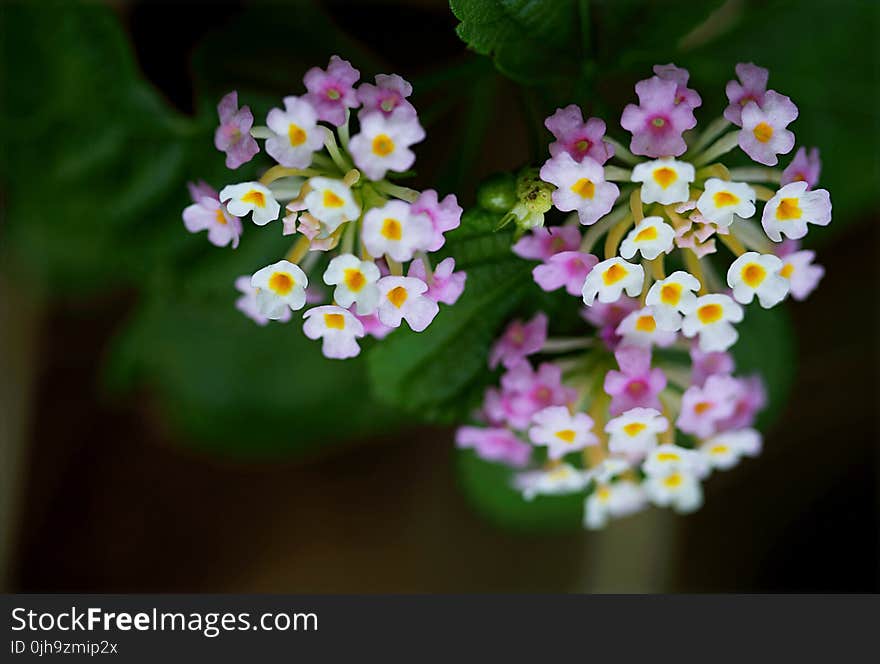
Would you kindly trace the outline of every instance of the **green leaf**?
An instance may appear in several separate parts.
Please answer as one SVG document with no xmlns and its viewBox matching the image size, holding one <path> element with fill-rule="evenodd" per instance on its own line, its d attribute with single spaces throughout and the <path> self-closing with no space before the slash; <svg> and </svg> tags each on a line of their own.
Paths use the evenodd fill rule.
<svg viewBox="0 0 880 664">
<path fill-rule="evenodd" d="M 432 325 L 421 334 L 400 328 L 369 352 L 368 365 L 374 392 L 378 398 L 399 408 L 418 414 L 422 418 L 437 421 L 458 421 L 467 416 L 481 390 L 491 378 L 486 362 L 489 347 L 508 318 L 521 303 L 531 284 L 530 266 L 510 252 L 511 233 L 493 231 L 501 215 L 475 208 L 464 214 L 460 228 L 449 234 L 445 253 L 456 258 L 456 269 L 466 270 L 468 276 L 464 293 L 455 306 L 442 308 Z"/>
</svg>

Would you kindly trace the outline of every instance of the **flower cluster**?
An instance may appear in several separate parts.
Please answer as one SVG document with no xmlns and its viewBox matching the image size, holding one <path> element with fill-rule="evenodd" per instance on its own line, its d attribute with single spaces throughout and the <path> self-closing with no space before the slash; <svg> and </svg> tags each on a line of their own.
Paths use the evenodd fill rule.
<svg viewBox="0 0 880 664">
<path fill-rule="evenodd" d="M 789 127 L 799 111 L 789 98 L 767 88 L 768 72 L 752 64 L 740 64 L 726 90 L 729 104 L 722 115 L 697 134 L 694 111 L 703 104 L 699 94 L 688 87 L 689 72 L 670 64 L 654 67 L 654 76 L 635 85 L 639 103 L 626 106 L 619 124 L 632 135 L 628 148 L 607 135 L 603 120 L 584 117 L 576 105 L 557 110 L 544 124 L 555 138 L 539 176 L 553 207 L 568 214 L 561 226 L 544 227 L 548 206 L 529 215 L 509 213 L 526 232 L 512 248 L 518 256 L 536 262 L 533 279 L 544 292 L 560 289 L 583 300 L 582 318 L 591 326 L 582 337 L 550 337 L 548 317 L 539 311 L 531 321 L 513 321 L 490 352 L 490 367 L 503 366 L 500 385 L 487 391 L 475 425 L 460 428 L 456 443 L 486 459 L 516 467 L 513 484 L 529 500 L 539 495 L 584 494 L 584 525 L 590 529 L 653 504 L 689 513 L 702 504 L 702 483 L 713 470 L 725 470 L 760 452 L 762 441 L 753 421 L 767 400 L 760 376 L 735 377 L 732 348 L 749 305 L 771 308 L 790 297 L 801 301 L 815 288 L 824 273 L 811 252 L 798 247 L 810 224 L 827 225 L 832 217 L 828 191 L 816 188 L 820 168 L 818 152 L 801 148 L 785 171 L 770 168 L 796 144 Z M 718 160 L 738 147 L 759 166 L 730 168 Z"/>
<path fill-rule="evenodd" d="M 218 107 L 220 124 L 215 134 L 215 147 L 226 154 L 226 166 L 233 170 L 250 161 L 261 151 L 256 139 L 264 140 L 264 151 L 276 162 L 258 180 L 228 184 L 218 192 L 204 183 L 189 185 L 193 203 L 183 211 L 184 224 L 191 233 L 206 230 L 208 239 L 213 245 L 237 247 L 248 214 L 255 225 L 264 226 L 281 219 L 280 233 L 297 237 L 284 258 L 235 281 L 241 294 L 236 307 L 260 325 L 291 320 L 291 313 L 311 304 L 318 304 L 304 312 L 303 332 L 311 339 L 321 339 L 324 356 L 342 359 L 360 354 L 359 339 L 368 334 L 381 339 L 404 321 L 417 333 L 427 328 L 439 311 L 439 303 L 454 304 L 464 289 L 466 274 L 456 270 L 452 257 L 433 265 L 429 255 L 445 245 L 444 233 L 459 226 L 462 212 L 453 194 L 441 198 L 435 190 L 419 192 L 393 183 L 387 178 L 407 173 L 416 159 L 411 147 L 426 137 L 411 101 L 412 86 L 398 74 L 375 76 L 375 83 L 358 83 L 361 74 L 348 62 L 334 55 L 326 69 L 312 68 L 304 75 L 305 95 L 284 97 L 283 106 L 269 111 L 264 126 L 254 126 L 254 116 L 247 106 L 239 108 L 236 91 L 224 96 Z M 353 110 L 357 110 L 356 133 L 352 134 Z"/>
</svg>

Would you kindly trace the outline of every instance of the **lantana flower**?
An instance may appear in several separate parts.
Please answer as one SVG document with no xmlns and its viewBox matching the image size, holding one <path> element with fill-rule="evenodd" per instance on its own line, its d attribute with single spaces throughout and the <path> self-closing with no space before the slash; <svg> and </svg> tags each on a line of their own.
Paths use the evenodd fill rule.
<svg viewBox="0 0 880 664">
<path fill-rule="evenodd" d="M 259 290 L 251 285 L 252 275 L 244 275 L 237 277 L 234 283 L 235 287 L 242 295 L 236 300 L 235 305 L 238 310 L 257 324 L 261 326 L 265 326 L 270 322 L 270 318 L 262 314 L 259 306 L 257 302 L 257 295 Z M 276 321 L 282 323 L 290 321 L 292 313 L 289 307 L 284 307 Z"/>
<path fill-rule="evenodd" d="M 722 428 L 718 425 L 734 413 L 739 392 L 739 385 L 735 378 L 728 376 L 710 376 L 703 386 L 692 385 L 683 394 L 680 414 L 676 424 L 678 428 L 687 433 L 703 438 L 711 436 Z"/>
<path fill-rule="evenodd" d="M 420 196 L 411 204 L 411 212 L 415 214 L 425 214 L 430 220 L 433 227 L 433 236 L 426 244 L 425 250 L 431 252 L 439 250 L 445 244 L 445 238 L 444 234 L 459 227 L 463 211 L 454 194 L 450 194 L 440 200 L 436 191 L 430 189 L 422 192 Z"/>
<path fill-rule="evenodd" d="M 605 181 L 604 171 L 600 163 L 587 156 L 579 162 L 574 160 L 568 152 L 561 152 L 547 161 L 540 170 L 540 176 L 543 181 L 553 184 L 558 188 L 552 193 L 553 205 L 561 211 L 576 211 L 581 224 L 590 225 L 609 212 L 619 194 L 619 189 L 615 184 Z"/>
<path fill-rule="evenodd" d="M 761 106 L 752 101 L 746 104 L 742 111 L 742 129 L 739 134 L 739 146 L 754 160 L 764 165 L 773 166 L 778 163 L 778 155 L 790 152 L 794 148 L 795 136 L 786 127 L 798 117 L 798 109 L 789 98 L 771 90 L 766 92 Z"/>
<path fill-rule="evenodd" d="M 672 345 L 675 341 L 677 336 L 674 331 L 666 330 L 658 326 L 652 307 L 648 306 L 633 312 L 623 319 L 616 329 L 616 333 L 622 338 L 624 344 L 648 347 L 654 346 L 665 347 Z"/>
<path fill-rule="evenodd" d="M 825 226 L 831 222 L 831 205 L 829 192 L 824 189 L 809 191 L 807 182 L 797 181 L 784 186 L 766 203 L 762 216 L 762 225 L 769 238 L 775 242 L 780 242 L 783 236 L 792 239 L 799 239 L 807 235 L 808 223 Z"/>
<path fill-rule="evenodd" d="M 691 164 L 673 159 L 659 159 L 654 161 L 638 163 L 633 169 L 631 179 L 635 183 L 642 183 L 640 196 L 643 203 L 659 203 L 663 205 L 687 201 L 689 197 L 689 185 L 695 180 L 695 170 Z"/>
<path fill-rule="evenodd" d="M 556 254 L 566 251 L 576 251 L 581 244 L 581 234 L 578 228 L 570 226 L 560 226 L 551 228 L 539 227 L 533 229 L 521 237 L 512 247 L 512 251 L 521 258 L 528 259 L 546 261 Z"/>
<path fill-rule="evenodd" d="M 381 275 L 378 267 L 372 261 L 364 261 L 352 254 L 344 254 L 335 257 L 331 260 L 323 276 L 325 284 L 336 286 L 333 296 L 336 303 L 342 307 L 347 309 L 356 303 L 356 310 L 358 315 L 368 315 L 376 311 L 379 303 L 380 293 L 377 283 Z"/>
<path fill-rule="evenodd" d="M 398 327 L 404 319 L 412 330 L 419 332 L 427 328 L 439 311 L 437 303 L 425 295 L 428 289 L 427 285 L 424 281 L 411 277 L 405 277 L 388 276 L 380 279 L 377 283 L 380 294 L 378 313 L 380 321 L 390 327 Z"/>
<path fill-rule="evenodd" d="M 489 355 L 489 367 L 494 369 L 500 364 L 507 368 L 511 368 L 522 361 L 527 356 L 538 352 L 546 342 L 548 320 L 546 315 L 540 313 L 526 323 L 516 320 L 510 323 L 503 334 L 493 346 Z"/>
<path fill-rule="evenodd" d="M 696 306 L 697 300 L 696 292 L 701 288 L 700 281 L 688 272 L 679 270 L 665 278 L 654 283 L 648 292 L 645 303 L 652 307 L 652 312 L 658 327 L 662 329 L 674 332 L 681 329 L 683 319 L 683 315 L 692 313 Z"/>
<path fill-rule="evenodd" d="M 530 501 L 540 495 L 556 495 L 572 493 L 583 490 L 591 481 L 589 474 L 582 472 L 570 464 L 563 463 L 546 470 L 534 471 L 519 473 L 514 479 L 513 485 L 522 493 L 524 500 Z"/>
<path fill-rule="evenodd" d="M 324 142 L 324 130 L 317 125 L 318 116 L 313 106 L 302 98 L 290 96 L 284 98 L 284 109 L 275 108 L 269 111 L 266 123 L 272 134 L 266 141 L 266 152 L 282 165 L 293 168 L 306 168 L 311 162 L 313 153 L 321 148 Z"/>
<path fill-rule="evenodd" d="M 191 193 L 193 200 L 193 204 L 184 209 L 182 217 L 186 228 L 189 232 L 194 233 L 206 230 L 209 242 L 214 245 L 220 247 L 231 245 L 234 250 L 238 245 L 242 230 L 241 219 L 229 213 L 219 199 L 219 194 L 210 187 L 206 185 L 202 187 L 191 186 Z"/>
<path fill-rule="evenodd" d="M 675 235 L 675 230 L 660 217 L 653 216 L 645 218 L 629 233 L 620 246 L 620 255 L 630 261 L 639 252 L 644 259 L 653 260 L 661 254 L 669 253 L 672 249 Z"/>
<path fill-rule="evenodd" d="M 682 136 L 683 132 L 696 127 L 696 121 L 691 104 L 678 102 L 678 84 L 674 81 L 655 76 L 636 84 L 636 93 L 639 98 L 639 106 L 631 104 L 624 109 L 620 126 L 634 134 L 629 147 L 633 154 L 657 158 L 671 156 L 678 156 L 686 152 L 687 146 Z"/>
<path fill-rule="evenodd" d="M 669 423 L 657 410 L 650 408 L 634 408 L 610 420 L 604 429 L 609 435 L 608 449 L 613 453 L 621 455 L 631 460 L 639 460 L 649 453 L 657 444 L 657 436 L 668 429 Z"/>
<path fill-rule="evenodd" d="M 685 104 L 694 110 L 703 104 L 700 95 L 694 90 L 687 87 L 690 76 L 689 71 L 670 63 L 665 65 L 655 65 L 652 70 L 656 76 L 662 79 L 672 81 L 676 83 L 675 104 Z"/>
<path fill-rule="evenodd" d="M 761 452 L 762 440 L 760 433 L 753 429 L 748 428 L 724 432 L 706 440 L 700 447 L 700 452 L 708 465 L 714 469 L 727 470 L 735 466 L 743 456 L 756 456 Z"/>
<path fill-rule="evenodd" d="M 736 217 L 743 219 L 749 219 L 755 214 L 756 191 L 746 183 L 742 183 L 726 181 L 716 178 L 709 178 L 704 185 L 704 190 L 697 201 L 696 206 L 701 215 L 713 223 L 725 227 L 729 227 Z"/>
<path fill-rule="evenodd" d="M 789 283 L 780 273 L 783 267 L 783 261 L 776 256 L 771 254 L 762 255 L 757 252 L 746 252 L 735 260 L 728 269 L 727 282 L 732 290 L 734 299 L 743 304 L 750 304 L 756 295 L 762 307 L 771 308 L 783 300 L 789 292 Z"/>
<path fill-rule="evenodd" d="M 372 111 L 379 111 L 387 116 L 392 114 L 396 109 L 401 108 L 407 113 L 416 116 L 416 110 L 407 99 L 413 93 L 412 85 L 402 77 L 396 74 L 378 74 L 375 78 L 375 84 L 363 83 L 357 88 L 356 95 L 362 107 L 360 113 L 366 113 Z"/>
<path fill-rule="evenodd" d="M 644 270 L 641 265 L 630 263 L 620 258 L 612 258 L 596 264 L 586 277 L 582 290 L 583 299 L 585 304 L 590 305 L 597 299 L 601 302 L 607 303 L 617 301 L 624 291 L 631 297 L 637 297 L 642 291 L 644 280 Z"/>
<path fill-rule="evenodd" d="M 361 118 L 360 133 L 352 137 L 349 146 L 355 165 L 371 179 L 376 180 L 382 179 L 388 171 L 403 172 L 410 168 L 415 160 L 415 155 L 409 147 L 425 139 L 425 132 L 416 118 L 411 115 L 403 108 L 398 108 L 388 116 L 378 110 L 364 114 Z"/>
<path fill-rule="evenodd" d="M 811 148 L 809 152 L 803 147 L 799 148 L 791 162 L 782 172 L 780 182 L 783 186 L 792 182 L 802 181 L 807 183 L 808 190 L 814 188 L 818 183 L 821 170 L 821 162 L 818 148 Z"/>
<path fill-rule="evenodd" d="M 528 462 L 532 452 L 532 446 L 523 441 L 507 428 L 497 427 L 490 428 L 465 426 L 458 429 L 455 438 L 457 447 L 465 449 L 472 449 L 483 459 L 500 462 L 513 467 L 524 467 Z"/>
<path fill-rule="evenodd" d="M 438 263 L 429 277 L 425 268 L 425 262 L 421 260 L 415 260 L 411 262 L 407 276 L 417 278 L 428 283 L 428 290 L 425 295 L 436 302 L 451 305 L 455 304 L 464 291 L 467 277 L 466 273 L 462 271 L 455 272 L 455 258 L 447 257 Z"/>
<path fill-rule="evenodd" d="M 226 167 L 232 169 L 236 169 L 253 158 L 259 151 L 259 146 L 250 133 L 254 120 L 252 112 L 248 106 L 238 107 L 238 101 L 237 92 L 233 91 L 223 97 L 217 107 L 220 124 L 215 132 L 214 142 L 217 149 L 226 153 Z"/>
<path fill-rule="evenodd" d="M 694 475 L 701 478 L 708 474 L 709 465 L 699 452 L 671 444 L 663 444 L 653 449 L 642 464 L 642 469 L 646 475 L 653 477 L 664 477 L 679 471 Z"/>
<path fill-rule="evenodd" d="M 557 140 L 549 145 L 550 154 L 554 157 L 564 152 L 570 155 L 574 160 L 579 161 L 589 157 L 600 164 L 604 164 L 614 154 L 614 149 L 608 142 L 603 140 L 606 129 L 605 121 L 597 118 L 590 118 L 585 122 L 580 108 L 573 104 L 564 108 L 560 108 L 551 116 L 547 118 L 544 123 L 546 127 L 554 136 Z"/>
<path fill-rule="evenodd" d="M 225 186 L 220 192 L 220 199 L 225 205 L 228 212 L 237 217 L 243 217 L 250 212 L 255 225 L 262 226 L 277 219 L 280 212 L 280 205 L 275 199 L 270 189 L 256 181 Z"/>
<path fill-rule="evenodd" d="M 534 444 L 548 447 L 548 458 L 559 459 L 569 453 L 581 450 L 588 446 L 598 444 L 598 439 L 592 431 L 593 421 L 589 416 L 583 413 L 575 413 L 573 416 L 565 406 L 553 406 L 541 410 L 533 416 L 533 425 L 529 430 L 529 438 Z"/>
<path fill-rule="evenodd" d="M 357 339 L 365 335 L 363 324 L 349 311 L 342 307 L 334 305 L 326 305 L 309 309 L 304 315 L 303 333 L 310 339 L 323 339 L 322 348 L 323 353 L 327 358 L 345 359 L 357 356 L 361 352 Z"/>
<path fill-rule="evenodd" d="M 359 79 L 360 73 L 347 61 L 335 55 L 330 58 L 327 69 L 323 70 L 318 67 L 311 68 L 304 77 L 304 83 L 308 91 L 306 98 L 309 103 L 315 110 L 319 119 L 338 127 L 344 125 L 346 118 L 346 109 L 355 108 L 359 105 L 358 98 L 354 86 Z"/>
<path fill-rule="evenodd" d="M 563 286 L 570 295 L 580 295 L 587 275 L 599 261 L 594 255 L 576 251 L 567 251 L 555 254 L 544 263 L 535 267 L 533 271 L 534 280 L 544 291 L 555 291 Z"/>
<path fill-rule="evenodd" d="M 282 260 L 258 270 L 251 278 L 252 287 L 258 289 L 256 300 L 259 312 L 268 319 L 280 319 L 288 309 L 294 311 L 302 309 L 306 302 L 306 288 L 308 284 L 308 278 L 299 266 L 286 260 Z"/>
<path fill-rule="evenodd" d="M 696 511 L 702 506 L 703 494 L 699 480 L 695 475 L 681 471 L 676 471 L 664 476 L 649 476 L 643 484 L 646 494 L 651 502 L 660 507 L 670 507 L 678 513 L 685 514 Z"/>
<path fill-rule="evenodd" d="M 699 346 L 703 352 L 725 351 L 733 345 L 738 338 L 738 334 L 732 324 L 741 322 L 744 316 L 742 307 L 725 294 L 710 294 L 699 297 L 692 312 L 686 315 L 682 324 L 682 331 L 685 336 L 692 337 L 699 335 Z"/>
<path fill-rule="evenodd" d="M 658 397 L 667 384 L 667 379 L 662 369 L 651 367 L 651 351 L 647 348 L 636 346 L 622 346 L 615 351 L 615 356 L 621 371 L 609 370 L 604 379 L 603 389 L 612 399 L 608 409 L 611 415 L 617 415 L 635 408 L 649 408 L 658 411 L 663 408 Z"/>
<path fill-rule="evenodd" d="M 319 177 L 313 177 L 308 182 L 310 190 L 304 198 L 304 204 L 309 213 L 320 222 L 326 235 L 332 233 L 343 223 L 357 219 L 360 215 L 361 210 L 358 204 L 354 199 L 350 188 L 341 180 Z"/>
<path fill-rule="evenodd" d="M 761 107 L 764 102 L 769 76 L 768 70 L 751 63 L 741 63 L 736 65 L 735 71 L 740 81 L 732 80 L 727 83 L 726 90 L 729 104 L 725 109 L 723 114 L 726 119 L 737 126 L 742 126 L 742 110 L 749 103 L 754 103 Z"/>
<path fill-rule="evenodd" d="M 413 258 L 416 251 L 426 249 L 433 237 L 433 228 L 430 220 L 425 214 L 413 212 L 411 205 L 403 201 L 393 200 L 382 207 L 369 210 L 364 217 L 363 232 L 363 242 L 367 250 L 374 256 L 386 255 L 397 261 L 407 261 Z"/>
<path fill-rule="evenodd" d="M 779 272 L 782 277 L 788 280 L 792 298 L 799 301 L 806 299 L 818 285 L 825 272 L 822 266 L 814 264 L 815 252 L 807 250 L 793 252 L 782 256 L 782 267 Z"/>
<path fill-rule="evenodd" d="M 591 530 L 601 529 L 606 525 L 610 518 L 621 518 L 636 513 L 644 508 L 646 501 L 645 492 L 639 484 L 630 480 L 623 480 L 612 484 L 599 484 L 593 492 L 586 499 L 584 509 L 584 527 Z"/>
</svg>

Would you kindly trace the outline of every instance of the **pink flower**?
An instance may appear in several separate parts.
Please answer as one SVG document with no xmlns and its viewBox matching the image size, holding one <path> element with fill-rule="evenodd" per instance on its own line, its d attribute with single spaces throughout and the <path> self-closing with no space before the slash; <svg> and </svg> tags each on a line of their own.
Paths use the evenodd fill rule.
<svg viewBox="0 0 880 664">
<path fill-rule="evenodd" d="M 759 107 L 763 106 L 769 74 L 768 70 L 750 63 L 738 63 L 735 68 L 736 73 L 739 78 L 739 82 L 734 80 L 728 82 L 726 86 L 726 92 L 729 102 L 723 114 L 726 119 L 737 126 L 742 126 L 741 114 L 744 107 L 751 102 L 756 103 Z"/>
<path fill-rule="evenodd" d="M 583 413 L 571 414 L 568 408 L 564 406 L 551 406 L 536 413 L 532 420 L 534 425 L 529 430 L 528 434 L 533 443 L 547 447 L 549 459 L 560 459 L 569 453 L 581 450 L 588 446 L 596 445 L 599 441 L 596 435 L 592 432 L 593 422 L 592 418 Z"/>
<path fill-rule="evenodd" d="M 420 332 L 427 328 L 438 313 L 439 308 L 436 302 L 425 295 L 428 289 L 427 284 L 422 280 L 411 277 L 385 276 L 376 283 L 381 294 L 378 312 L 379 320 L 386 325 L 394 328 L 401 326 L 401 321 L 405 320 L 411 329 L 416 332 Z"/>
<path fill-rule="evenodd" d="M 388 116 L 397 108 L 405 109 L 405 112 L 415 116 L 417 111 L 407 99 L 412 93 L 412 85 L 397 74 L 380 74 L 375 77 L 376 84 L 364 83 L 360 85 L 356 91 L 357 99 L 362 105 L 361 113 L 372 111 L 379 111 Z"/>
<path fill-rule="evenodd" d="M 755 161 L 767 166 L 775 166 L 778 162 L 777 154 L 785 154 L 791 151 L 795 142 L 795 135 L 785 127 L 798 117 L 798 110 L 794 103 L 787 97 L 770 90 L 765 93 L 762 107 L 752 101 L 747 103 L 741 113 L 742 129 L 739 133 L 739 146 Z"/>
<path fill-rule="evenodd" d="M 675 96 L 675 100 L 676 104 L 684 103 L 693 109 L 698 108 L 702 103 L 700 95 L 693 89 L 687 88 L 687 84 L 689 79 L 689 73 L 686 69 L 680 68 L 671 63 L 664 65 L 655 65 L 652 70 L 660 79 L 674 81 L 677 86 Z"/>
<path fill-rule="evenodd" d="M 692 366 L 691 383 L 694 385 L 703 386 L 707 378 L 712 375 L 730 375 L 734 369 L 734 361 L 731 355 L 726 352 L 705 352 L 700 349 L 698 344 L 694 343 L 690 349 L 690 355 L 692 362 Z"/>
<path fill-rule="evenodd" d="M 440 201 L 437 192 L 433 190 L 424 190 L 416 201 L 412 203 L 411 210 L 413 214 L 423 213 L 429 217 L 432 223 L 434 231 L 433 237 L 427 245 L 426 250 L 431 252 L 439 250 L 445 242 L 444 233 L 459 227 L 463 210 L 458 204 L 455 194 L 449 194 Z"/>
<path fill-rule="evenodd" d="M 363 326 L 365 334 L 369 335 L 377 339 L 383 339 L 395 329 L 380 322 L 377 312 L 367 315 L 358 315 L 355 310 L 353 313 Z"/>
<path fill-rule="evenodd" d="M 359 103 L 353 86 L 358 81 L 360 74 L 349 62 L 334 55 L 330 59 L 327 69 L 323 70 L 317 67 L 313 67 L 305 74 L 304 83 L 309 93 L 304 98 L 311 103 L 317 113 L 319 119 L 339 127 L 345 123 L 345 114 L 346 108 L 356 108 Z"/>
<path fill-rule="evenodd" d="M 598 262 L 598 258 L 594 255 L 575 251 L 565 251 L 554 255 L 541 265 L 536 266 L 532 272 L 535 282 L 545 291 L 552 291 L 564 286 L 570 295 L 580 296 L 586 276 Z"/>
<path fill-rule="evenodd" d="M 238 109 L 237 92 L 233 91 L 223 97 L 217 107 L 220 124 L 215 133 L 214 143 L 217 149 L 226 153 L 226 166 L 231 169 L 235 169 L 249 161 L 260 151 L 255 139 L 249 134 L 253 124 L 253 115 L 248 105 Z"/>
<path fill-rule="evenodd" d="M 231 244 L 233 249 L 237 247 L 242 230 L 241 219 L 230 214 L 219 200 L 219 194 L 204 182 L 195 183 L 188 183 L 188 187 L 194 203 L 185 208 L 182 215 L 185 227 L 189 232 L 194 233 L 206 230 L 209 242 L 216 246 L 221 247 Z"/>
<path fill-rule="evenodd" d="M 803 181 L 807 183 L 809 189 L 815 187 L 818 183 L 821 170 L 821 164 L 818 148 L 812 148 L 808 154 L 805 147 L 799 148 L 789 166 L 785 168 L 782 174 L 780 184 L 783 186 L 792 182 Z"/>
<path fill-rule="evenodd" d="M 456 444 L 460 449 L 472 448 L 477 455 L 485 460 L 499 462 L 515 467 L 524 467 L 528 462 L 531 455 L 532 447 L 518 438 L 513 432 L 505 428 L 487 428 L 467 426 L 462 426 L 456 432 Z"/>
<path fill-rule="evenodd" d="M 545 261 L 556 254 L 565 251 L 576 251 L 580 245 L 581 237 L 579 229 L 573 226 L 562 226 L 547 228 L 542 226 L 533 229 L 517 241 L 512 247 L 512 251 L 521 258 Z"/>
<path fill-rule="evenodd" d="M 602 164 L 612 157 L 614 153 L 613 146 L 603 140 L 606 129 L 605 121 L 597 118 L 590 118 L 584 123 L 581 109 L 573 104 L 563 108 L 557 109 L 555 113 L 544 121 L 545 126 L 557 140 L 549 145 L 550 156 L 555 156 L 563 152 L 567 153 L 578 162 L 587 156 Z"/>
<path fill-rule="evenodd" d="M 604 382 L 604 391 L 613 398 L 608 409 L 611 415 L 618 415 L 633 408 L 653 408 L 661 412 L 662 406 L 657 395 L 666 387 L 667 379 L 662 370 L 658 368 L 651 369 L 651 353 L 650 349 L 634 346 L 621 346 L 614 353 L 621 371 L 612 370 L 607 373 Z"/>
<path fill-rule="evenodd" d="M 551 195 L 553 203 L 558 210 L 565 212 L 576 210 L 581 224 L 590 225 L 609 212 L 619 194 L 619 188 L 615 184 L 605 181 L 603 165 L 586 156 L 578 163 L 566 152 L 562 152 L 545 162 L 540 171 L 540 179 L 558 187 Z"/>
<path fill-rule="evenodd" d="M 534 414 L 549 406 L 565 406 L 573 402 L 576 397 L 576 390 L 564 387 L 561 382 L 562 370 L 556 364 L 542 363 L 535 372 L 527 360 L 523 360 L 507 371 L 501 378 L 501 392 L 489 389 L 484 407 L 488 418 L 493 422 L 506 422 L 515 429 L 525 429 L 529 424 Z"/>
<path fill-rule="evenodd" d="M 789 280 L 791 296 L 798 301 L 804 301 L 816 287 L 826 272 L 822 266 L 813 264 L 815 257 L 815 252 L 808 250 L 801 251 L 794 251 L 781 256 L 784 264 L 779 274 Z M 786 242 L 797 242 L 786 240 Z"/>
<path fill-rule="evenodd" d="M 753 426 L 758 411 L 762 410 L 766 406 L 767 400 L 766 389 L 760 376 L 755 375 L 750 377 L 736 379 L 737 390 L 733 397 L 734 407 L 731 415 L 717 423 L 717 431 L 723 431 L 734 430 Z"/>
<path fill-rule="evenodd" d="M 590 307 L 586 307 L 581 310 L 581 315 L 587 322 L 596 327 L 600 328 L 600 336 L 608 348 L 613 351 L 621 341 L 621 337 L 615 331 L 622 320 L 641 306 L 638 299 L 623 295 L 617 301 L 610 303 L 604 303 L 597 301 Z"/>
<path fill-rule="evenodd" d="M 738 380 L 729 376 L 714 375 L 708 377 L 703 386 L 692 385 L 683 394 L 680 414 L 676 423 L 677 427 L 683 431 L 701 438 L 707 438 L 721 430 L 720 424 L 732 416 L 737 408 L 737 402 L 741 395 L 741 386 Z"/>
<path fill-rule="evenodd" d="M 624 109 L 620 126 L 634 134 L 629 147 L 634 154 L 655 158 L 681 155 L 688 149 L 682 136 L 683 132 L 696 126 L 693 108 L 686 103 L 676 103 L 678 86 L 675 81 L 654 77 L 641 81 L 636 86 L 636 92 L 639 98 L 639 106 L 630 104 Z"/>
<path fill-rule="evenodd" d="M 448 257 L 435 266 L 429 282 L 423 261 L 419 259 L 413 260 L 410 264 L 407 276 L 417 278 L 428 283 L 428 290 L 425 295 L 436 302 L 452 305 L 459 299 L 464 289 L 467 275 L 464 271 L 454 272 L 455 264 L 454 258 Z"/>
<path fill-rule="evenodd" d="M 243 275 L 235 279 L 235 288 L 243 295 L 237 299 L 235 305 L 237 309 L 260 326 L 264 326 L 268 324 L 270 319 L 261 314 L 257 305 L 256 298 L 256 294 L 257 290 L 251 286 L 252 275 Z M 292 313 L 289 308 L 285 308 L 280 317 L 276 321 L 282 323 L 287 322 L 291 319 Z"/>
<path fill-rule="evenodd" d="M 489 355 L 489 367 L 493 369 L 501 364 L 508 369 L 518 364 L 527 356 L 540 351 L 546 341 L 548 322 L 547 316 L 540 311 L 527 323 L 517 320 L 510 323 L 501 337 L 492 348 Z"/>
</svg>

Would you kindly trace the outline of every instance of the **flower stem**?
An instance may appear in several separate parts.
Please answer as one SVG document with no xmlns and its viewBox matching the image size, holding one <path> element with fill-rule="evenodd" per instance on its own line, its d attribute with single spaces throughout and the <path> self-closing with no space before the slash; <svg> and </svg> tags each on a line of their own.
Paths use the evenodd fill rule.
<svg viewBox="0 0 880 664">
<path fill-rule="evenodd" d="M 607 236 L 604 249 L 605 260 L 616 256 L 619 245 L 625 234 L 634 221 L 632 213 L 628 212 L 609 232 Z"/>
<path fill-rule="evenodd" d="M 284 177 L 298 176 L 303 177 L 310 177 L 320 175 L 320 172 L 310 169 L 304 169 L 288 168 L 280 165 L 276 165 L 268 169 L 259 179 L 260 184 L 268 185 L 277 180 Z"/>
<path fill-rule="evenodd" d="M 382 192 L 408 202 L 413 203 L 420 195 L 419 191 L 409 188 L 391 183 L 385 180 L 382 180 L 374 183 L 375 188 Z"/>
<path fill-rule="evenodd" d="M 644 212 L 641 197 L 641 189 L 639 188 L 632 191 L 629 199 L 630 209 L 636 224 L 640 223 L 644 218 Z"/>
<path fill-rule="evenodd" d="M 614 147 L 614 153 L 613 157 L 630 165 L 635 165 L 639 163 L 639 158 L 635 156 L 625 147 L 621 143 L 606 135 L 603 139 Z"/>
<path fill-rule="evenodd" d="M 730 170 L 731 178 L 737 181 L 754 182 L 767 182 L 776 184 L 780 182 L 782 173 L 778 169 L 755 167 L 743 167 Z"/>
<path fill-rule="evenodd" d="M 704 295 L 708 293 L 708 285 L 698 256 L 690 249 L 686 248 L 682 250 L 685 264 L 689 272 L 693 275 L 700 281 L 701 287 L 699 291 L 699 295 Z"/>
<path fill-rule="evenodd" d="M 352 166 L 341 152 L 338 147 L 334 133 L 330 130 L 325 128 L 325 146 L 336 167 L 343 173 L 348 172 Z"/>
<path fill-rule="evenodd" d="M 652 275 L 655 281 L 660 281 L 666 278 L 665 269 L 665 255 L 661 253 L 658 257 L 649 262 Z"/>
<path fill-rule="evenodd" d="M 557 337 L 547 339 L 542 347 L 540 352 L 547 353 L 563 353 L 571 350 L 591 348 L 594 344 L 594 339 L 589 337 Z"/>
<path fill-rule="evenodd" d="M 702 151 L 714 140 L 726 130 L 730 123 L 723 116 L 717 118 L 710 123 L 695 142 L 688 152 L 696 156 Z"/>
<path fill-rule="evenodd" d="M 631 170 L 612 165 L 604 166 L 604 174 L 607 181 L 631 182 Z"/>
<path fill-rule="evenodd" d="M 309 250 L 311 242 L 309 238 L 302 234 L 297 240 L 290 249 L 285 257 L 285 259 L 292 263 L 297 264 L 299 263 Z"/>
<path fill-rule="evenodd" d="M 596 223 L 589 227 L 582 240 L 580 247 L 580 251 L 584 253 L 590 253 L 593 247 L 601 236 L 605 234 L 627 214 L 628 210 L 626 204 L 621 204 Z"/>
<path fill-rule="evenodd" d="M 732 150 L 738 146 L 739 134 L 739 130 L 728 133 L 720 138 L 713 144 L 702 154 L 696 156 L 693 160 L 693 164 L 698 167 L 703 166 Z"/>
<path fill-rule="evenodd" d="M 744 254 L 747 250 L 739 240 L 732 234 L 727 235 L 717 234 L 719 239 L 738 257 Z"/>
</svg>

